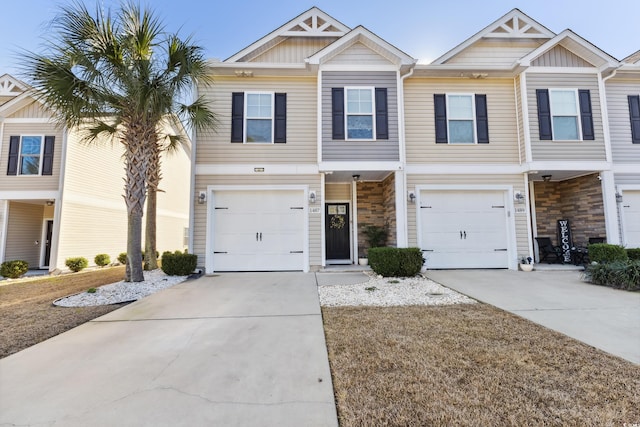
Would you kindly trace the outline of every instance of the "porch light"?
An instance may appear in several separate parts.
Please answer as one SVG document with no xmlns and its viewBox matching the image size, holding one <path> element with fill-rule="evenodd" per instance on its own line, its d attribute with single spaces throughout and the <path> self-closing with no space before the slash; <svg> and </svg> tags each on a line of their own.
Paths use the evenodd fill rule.
<svg viewBox="0 0 640 427">
<path fill-rule="evenodd" d="M 408 194 L 408 198 L 409 202 L 414 203 L 415 203 L 416 197 L 415 192 L 413 191 L 409 191 Z"/>
<path fill-rule="evenodd" d="M 516 191 L 514 194 L 514 199 L 516 203 L 523 204 L 525 201 L 525 197 L 520 191 Z"/>
<path fill-rule="evenodd" d="M 623 201 L 623 196 L 620 192 L 616 192 L 615 194 L 616 202 L 618 203 L 622 203 Z"/>
<path fill-rule="evenodd" d="M 46 201 L 46 205 L 49 206 L 53 206 L 55 201 L 52 199 L 50 199 Z"/>
<path fill-rule="evenodd" d="M 360 179 L 360 175 L 359 174 L 356 174 L 352 175 L 352 178 L 354 182 L 356 182 Z"/>
<path fill-rule="evenodd" d="M 198 204 L 204 204 L 206 200 L 206 192 L 202 191 L 200 191 L 198 197 Z"/>
<path fill-rule="evenodd" d="M 552 177 L 552 175 L 542 175 L 542 178 L 544 182 L 550 182 Z"/>
<path fill-rule="evenodd" d="M 316 202 L 316 193 L 315 191 L 311 191 L 309 194 L 309 201 L 311 204 L 315 204 Z"/>
</svg>

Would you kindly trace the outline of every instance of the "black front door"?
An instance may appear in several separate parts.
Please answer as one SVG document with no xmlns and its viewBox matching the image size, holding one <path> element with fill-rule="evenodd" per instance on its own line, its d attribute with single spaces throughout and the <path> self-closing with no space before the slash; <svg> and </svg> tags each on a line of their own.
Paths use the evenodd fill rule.
<svg viewBox="0 0 640 427">
<path fill-rule="evenodd" d="M 50 266 L 51 244 L 53 228 L 53 220 L 47 220 L 46 227 L 45 253 L 44 254 L 44 266 Z"/>
<path fill-rule="evenodd" d="M 346 203 L 327 203 L 325 206 L 325 222 L 326 244 L 326 260 L 350 260 L 349 217 L 349 205 Z"/>
</svg>

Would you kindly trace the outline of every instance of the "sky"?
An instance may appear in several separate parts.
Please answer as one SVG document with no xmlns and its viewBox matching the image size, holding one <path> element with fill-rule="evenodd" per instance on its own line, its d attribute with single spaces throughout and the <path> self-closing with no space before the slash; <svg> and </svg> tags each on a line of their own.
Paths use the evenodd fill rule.
<svg viewBox="0 0 640 427">
<path fill-rule="evenodd" d="M 361 25 L 423 63 L 428 63 L 450 50 L 516 7 L 555 33 L 559 33 L 568 28 L 617 59 L 622 59 L 640 49 L 640 0 L 611 0 L 604 2 L 588 2 L 584 0 L 526 0 L 520 1 L 492 0 L 484 1 L 470 0 L 444 1 L 422 0 L 387 1 L 377 0 L 280 0 L 276 1 L 256 0 L 232 1 L 210 0 L 140 0 L 141 4 L 151 7 L 161 17 L 168 31 L 193 38 L 196 43 L 204 48 L 207 58 L 225 59 L 314 6 L 351 28 Z M 47 25 L 59 10 L 59 5 L 68 4 L 70 0 L 3 0 L 0 17 L 0 74 L 9 73 L 19 78 L 18 64 L 21 50 L 39 52 L 47 33 Z M 91 10 L 96 6 L 115 9 L 120 5 L 120 0 L 84 0 Z"/>
</svg>

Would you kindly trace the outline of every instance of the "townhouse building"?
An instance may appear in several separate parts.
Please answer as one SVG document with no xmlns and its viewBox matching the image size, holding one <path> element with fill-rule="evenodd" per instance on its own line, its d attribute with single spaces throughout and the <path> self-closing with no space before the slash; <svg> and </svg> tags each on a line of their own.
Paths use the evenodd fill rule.
<svg viewBox="0 0 640 427">
<path fill-rule="evenodd" d="M 221 123 L 216 134 L 199 134 L 195 137 L 190 245 L 206 272 L 266 270 L 316 270 L 332 264 L 351 264 L 366 253 L 367 244 L 363 224 L 387 228 L 387 245 L 420 247 L 428 268 L 516 268 L 521 256 L 537 257 L 536 236 L 550 236 L 557 242 L 558 221 L 568 221 L 572 245 L 586 245 L 590 238 L 639 247 L 640 163 L 639 54 L 620 61 L 570 30 L 556 34 L 516 8 L 429 64 L 423 64 L 362 26 L 351 29 L 315 6 L 224 61 L 211 60 L 208 67 L 216 84 L 197 90 L 212 101 Z"/>
</svg>

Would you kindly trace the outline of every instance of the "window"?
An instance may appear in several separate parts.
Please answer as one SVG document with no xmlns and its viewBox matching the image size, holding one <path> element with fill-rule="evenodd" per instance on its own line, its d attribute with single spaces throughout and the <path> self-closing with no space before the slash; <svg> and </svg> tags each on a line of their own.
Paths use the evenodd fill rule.
<svg viewBox="0 0 640 427">
<path fill-rule="evenodd" d="M 373 139 L 374 131 L 374 113 L 373 88 L 346 88 L 346 121 L 347 139 Z"/>
<path fill-rule="evenodd" d="M 52 175 L 53 163 L 53 157 L 55 136 L 48 136 L 25 135 L 21 136 L 10 136 L 9 153 L 8 160 L 7 175 Z"/>
<path fill-rule="evenodd" d="M 282 93 L 256 92 L 239 93 L 232 93 L 232 115 L 231 142 L 256 143 L 286 143 L 286 94 Z"/>
<path fill-rule="evenodd" d="M 568 141 L 591 140 L 595 139 L 590 95 L 590 91 L 581 89 L 555 89 L 537 89 L 536 94 L 538 106 L 539 136 L 541 140 Z"/>
<path fill-rule="evenodd" d="M 636 95 L 629 95 L 628 98 L 630 120 L 631 128 L 632 144 L 640 144 L 640 96 Z"/>
<path fill-rule="evenodd" d="M 463 144 L 489 143 L 487 107 L 486 95 L 476 94 L 434 94 L 434 101 L 436 132 L 436 143 Z"/>
</svg>

